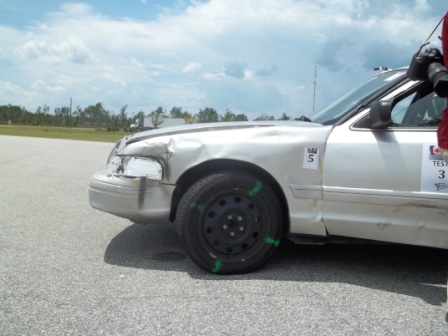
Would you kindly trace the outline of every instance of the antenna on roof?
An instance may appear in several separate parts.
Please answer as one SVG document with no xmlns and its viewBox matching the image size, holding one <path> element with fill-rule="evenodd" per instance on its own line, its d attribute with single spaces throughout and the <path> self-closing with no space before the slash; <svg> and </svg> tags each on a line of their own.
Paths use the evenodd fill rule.
<svg viewBox="0 0 448 336">
<path fill-rule="evenodd" d="M 317 66 L 315 66 L 314 81 L 313 98 L 313 112 L 315 112 L 315 108 L 316 94 L 317 78 Z"/>
</svg>

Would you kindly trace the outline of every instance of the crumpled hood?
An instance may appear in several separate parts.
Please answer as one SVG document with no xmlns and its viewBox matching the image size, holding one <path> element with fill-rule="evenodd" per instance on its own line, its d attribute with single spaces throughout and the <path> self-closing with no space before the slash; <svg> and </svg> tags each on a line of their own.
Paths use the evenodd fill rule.
<svg viewBox="0 0 448 336">
<path fill-rule="evenodd" d="M 306 127 L 315 127 L 322 126 L 319 124 L 315 124 L 307 122 L 297 121 L 258 121 L 248 122 L 241 121 L 237 122 L 228 122 L 208 123 L 194 124 L 178 126 L 156 129 L 140 132 L 125 138 L 125 144 L 128 145 L 139 141 L 146 140 L 160 136 L 166 136 L 193 133 L 216 131 L 220 131 L 242 129 L 248 128 L 263 127 L 289 126 Z"/>
<path fill-rule="evenodd" d="M 196 162 L 220 158 L 225 158 L 243 161 L 248 159 L 258 163 L 260 156 L 266 155 L 266 151 L 275 151 L 279 156 L 281 152 L 287 152 L 305 146 L 322 147 L 333 127 L 313 123 L 297 121 L 262 121 L 260 122 L 226 122 L 197 124 L 158 129 L 142 132 L 126 137 L 117 145 L 115 153 L 120 156 L 136 156 L 147 157 L 156 156 L 165 160 L 171 160 L 182 157 L 191 159 L 193 157 L 197 158 Z M 193 163 L 181 162 L 177 166 L 182 167 Z"/>
</svg>

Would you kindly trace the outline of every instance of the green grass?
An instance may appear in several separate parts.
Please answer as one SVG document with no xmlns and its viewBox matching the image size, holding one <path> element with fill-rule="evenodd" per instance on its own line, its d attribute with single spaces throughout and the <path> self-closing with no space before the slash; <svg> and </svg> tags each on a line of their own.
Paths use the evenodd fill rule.
<svg viewBox="0 0 448 336">
<path fill-rule="evenodd" d="M 112 132 L 99 130 L 71 128 L 57 127 L 33 126 L 0 125 L 0 135 L 21 136 L 30 137 L 49 138 L 62 139 L 79 140 L 105 142 L 115 142 L 119 140 L 129 133 L 119 132 Z"/>
</svg>

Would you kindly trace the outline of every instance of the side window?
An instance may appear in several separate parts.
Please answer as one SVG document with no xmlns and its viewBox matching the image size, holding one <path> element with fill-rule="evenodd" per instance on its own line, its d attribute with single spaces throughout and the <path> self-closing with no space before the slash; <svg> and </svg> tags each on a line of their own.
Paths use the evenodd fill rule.
<svg viewBox="0 0 448 336">
<path fill-rule="evenodd" d="M 397 103 L 392 110 L 392 122 L 394 126 L 397 126 L 402 124 L 403 120 L 404 117 L 410 107 L 412 103 L 415 99 L 416 93 L 406 97 Z"/>
<path fill-rule="evenodd" d="M 392 110 L 392 127 L 435 127 L 440 123 L 443 112 L 446 106 L 446 99 L 438 97 L 433 91 L 427 92 L 421 92 L 417 91 L 397 102 Z"/>
</svg>

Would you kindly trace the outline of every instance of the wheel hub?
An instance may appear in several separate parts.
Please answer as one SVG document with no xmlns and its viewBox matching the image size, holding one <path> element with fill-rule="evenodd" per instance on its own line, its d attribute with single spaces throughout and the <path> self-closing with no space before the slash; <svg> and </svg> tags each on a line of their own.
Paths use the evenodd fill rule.
<svg viewBox="0 0 448 336">
<path fill-rule="evenodd" d="M 246 251 L 259 241 L 263 227 L 261 219 L 262 217 L 260 209 L 252 199 L 246 196 L 232 194 L 234 195 L 225 195 L 220 197 L 215 200 L 208 206 L 202 223 L 205 239 L 209 245 L 215 251 L 223 254 L 230 258 Z"/>
<path fill-rule="evenodd" d="M 228 231 L 230 237 L 234 237 L 239 233 L 240 233 L 244 232 L 245 228 L 245 226 L 244 219 L 242 215 L 228 214 L 226 220 L 223 221 L 222 229 Z"/>
</svg>

